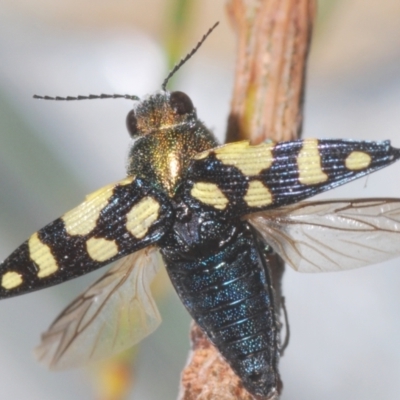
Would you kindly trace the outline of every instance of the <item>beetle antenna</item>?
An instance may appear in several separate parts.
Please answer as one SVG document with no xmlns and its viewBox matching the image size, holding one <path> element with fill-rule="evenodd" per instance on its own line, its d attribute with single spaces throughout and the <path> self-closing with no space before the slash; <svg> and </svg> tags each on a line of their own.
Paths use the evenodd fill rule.
<svg viewBox="0 0 400 400">
<path fill-rule="evenodd" d="M 34 95 L 33 97 L 34 99 L 51 100 L 69 101 L 74 100 L 84 100 L 101 99 L 105 99 L 114 98 L 112 99 L 122 98 L 132 100 L 140 100 L 138 96 L 131 95 L 109 94 L 102 94 L 100 95 L 95 95 L 83 96 L 79 95 L 76 97 L 66 96 L 68 97 L 63 97 L 55 96 L 57 97 L 46 96 L 42 96 Z"/>
<path fill-rule="evenodd" d="M 182 59 L 175 65 L 166 78 L 162 84 L 162 90 L 166 91 L 166 87 L 170 78 L 182 67 L 182 65 L 186 63 L 197 51 L 207 38 L 212 32 L 219 24 L 219 22 L 216 22 L 203 36 L 201 39 L 193 49 Z"/>
</svg>

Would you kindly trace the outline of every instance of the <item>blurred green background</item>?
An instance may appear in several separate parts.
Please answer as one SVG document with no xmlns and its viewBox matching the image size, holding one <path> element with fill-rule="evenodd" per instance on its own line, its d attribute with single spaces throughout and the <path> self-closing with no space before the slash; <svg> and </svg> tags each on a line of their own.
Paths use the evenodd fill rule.
<svg viewBox="0 0 400 400">
<path fill-rule="evenodd" d="M 156 0 L 103 0 L 99 2 L 84 0 L 1 0 L 0 11 L 0 258 L 4 258 L 33 232 L 81 202 L 85 195 L 100 187 L 124 177 L 129 138 L 125 128 L 125 117 L 131 106 L 130 101 L 114 100 L 71 102 L 48 102 L 33 100 L 32 95 L 66 95 L 112 93 L 143 95 L 158 90 L 173 61 L 186 53 L 216 20 L 222 23 L 197 54 L 176 76 L 174 87 L 190 94 L 200 116 L 221 140 L 224 136 L 234 72 L 235 42 L 221 1 L 189 1 L 187 9 L 179 10 L 176 1 Z M 400 392 L 400 295 L 399 260 L 383 265 L 337 274 L 303 275 L 287 270 L 284 285 L 292 333 L 291 343 L 281 363 L 284 391 L 282 399 L 398 399 Z M 319 16 L 309 64 L 304 127 L 305 136 L 365 139 L 390 139 L 400 148 L 400 2 L 396 0 L 369 1 L 363 0 L 319 1 Z M 1 397 L 5 399 L 61 400 L 94 398 L 88 374 L 81 370 L 51 374 L 35 363 L 31 353 L 41 334 L 64 306 L 98 276 L 98 272 L 86 277 L 40 292 L 0 302 L 0 373 Z M 158 331 L 143 342 L 139 348 L 132 399 L 176 399 L 179 375 L 187 357 L 189 318 L 173 291 L 166 289 L 159 304 L 164 322 Z M 320 197 L 400 197 L 400 166 L 394 166 Z"/>
</svg>

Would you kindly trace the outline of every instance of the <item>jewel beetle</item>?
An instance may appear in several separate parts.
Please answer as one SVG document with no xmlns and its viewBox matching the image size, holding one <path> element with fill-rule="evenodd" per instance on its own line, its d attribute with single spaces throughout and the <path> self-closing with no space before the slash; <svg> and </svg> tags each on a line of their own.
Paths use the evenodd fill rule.
<svg viewBox="0 0 400 400">
<path fill-rule="evenodd" d="M 36 291 L 82 275 L 113 262 L 111 269 L 65 309 L 43 335 L 36 354 L 40 361 L 54 369 L 73 367 L 114 354 L 131 346 L 155 330 L 162 320 L 148 287 L 159 268 L 165 266 L 174 287 L 186 309 L 231 366 L 251 394 L 270 397 L 280 391 L 278 364 L 281 351 L 279 321 L 280 310 L 276 306 L 266 250 L 280 256 L 288 265 L 301 272 L 333 271 L 360 267 L 399 256 L 400 200 L 383 198 L 324 201 L 303 201 L 315 195 L 364 176 L 391 164 L 400 158 L 400 150 L 392 147 L 388 141 L 375 142 L 338 139 L 308 139 L 253 145 L 246 141 L 220 145 L 211 132 L 198 118 L 193 103 L 187 94 L 179 91 L 169 92 L 166 87 L 169 78 L 198 48 L 212 28 L 193 51 L 174 69 L 164 82 L 160 91 L 141 100 L 135 96 L 106 95 L 77 98 L 124 97 L 133 100 L 134 105 L 127 117 L 127 127 L 133 141 L 129 154 L 127 176 L 88 195 L 82 203 L 35 233 L 0 264 L 0 299 Z"/>
</svg>

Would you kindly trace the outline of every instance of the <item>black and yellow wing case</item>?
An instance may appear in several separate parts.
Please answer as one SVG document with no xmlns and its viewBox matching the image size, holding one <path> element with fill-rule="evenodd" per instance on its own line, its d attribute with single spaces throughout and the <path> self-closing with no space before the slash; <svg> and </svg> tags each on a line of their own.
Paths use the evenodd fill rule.
<svg viewBox="0 0 400 400">
<path fill-rule="evenodd" d="M 269 142 L 251 146 L 248 141 L 231 143 L 201 153 L 195 157 L 189 168 L 182 188 L 184 199 L 194 207 L 204 207 L 230 217 L 236 217 L 268 209 L 273 209 L 298 202 L 371 173 L 389 165 L 400 158 L 400 150 L 393 148 L 389 141 L 377 142 L 330 139 L 332 140 L 306 139 L 279 143 Z"/>
<path fill-rule="evenodd" d="M 0 266 L 0 299 L 37 290 L 77 277 L 108 264 L 158 241 L 172 224 L 172 209 L 168 198 L 161 192 L 156 190 L 142 178 L 129 177 L 119 182 L 105 187 L 89 195 L 83 203 L 38 231 L 12 253 Z"/>
</svg>

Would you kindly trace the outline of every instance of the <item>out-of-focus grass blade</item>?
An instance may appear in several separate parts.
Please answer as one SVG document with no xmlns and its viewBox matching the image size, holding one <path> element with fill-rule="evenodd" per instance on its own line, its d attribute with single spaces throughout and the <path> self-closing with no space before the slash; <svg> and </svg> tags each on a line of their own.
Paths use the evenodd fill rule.
<svg viewBox="0 0 400 400">
<path fill-rule="evenodd" d="M 176 63 L 185 55 L 186 51 L 185 46 L 187 42 L 188 32 L 192 25 L 191 23 L 194 7 L 197 2 L 192 0 L 171 0 L 166 3 L 166 15 L 167 15 L 165 31 L 165 40 L 164 44 L 167 60 L 168 69 L 171 70 Z M 169 88 L 174 86 L 174 75 L 169 83 Z"/>
<path fill-rule="evenodd" d="M 134 346 L 134 347 L 110 359 L 96 364 L 91 370 L 92 382 L 96 400 L 123 400 L 127 398 L 131 391 L 134 383 L 134 373 L 133 369 L 136 357 L 138 346 Z"/>
</svg>

